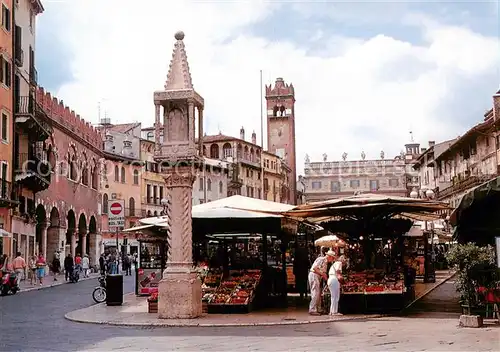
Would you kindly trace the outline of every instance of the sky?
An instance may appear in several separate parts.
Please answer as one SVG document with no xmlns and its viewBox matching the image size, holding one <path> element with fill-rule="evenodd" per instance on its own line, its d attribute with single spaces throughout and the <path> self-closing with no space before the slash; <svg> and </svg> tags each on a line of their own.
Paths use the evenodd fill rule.
<svg viewBox="0 0 500 352">
<path fill-rule="evenodd" d="M 206 133 L 239 136 L 239 129 L 243 126 L 248 137 L 254 129 L 260 142 L 261 99 L 260 70 L 265 84 L 272 84 L 278 76 L 294 85 L 296 98 L 296 132 L 297 166 L 301 174 L 306 154 L 314 161 L 320 161 L 325 153 L 329 160 L 339 160 L 345 151 L 349 160 L 358 160 L 363 150 L 367 159 L 378 158 L 383 149 L 387 158 L 398 155 L 413 134 L 414 141 L 427 148 L 428 141 L 442 141 L 456 137 L 481 121 L 486 110 L 492 108 L 492 95 L 500 88 L 499 1 L 313 1 L 215 1 L 149 0 L 139 7 L 136 0 L 78 0 L 54 1 L 44 0 L 45 12 L 37 18 L 37 64 L 40 84 L 57 96 L 86 120 L 95 123 L 105 114 L 113 123 L 142 122 L 143 126 L 152 126 L 154 119 L 153 91 L 163 90 L 175 40 L 174 32 L 184 30 L 186 50 L 195 89 L 205 98 L 204 129 Z"/>
</svg>

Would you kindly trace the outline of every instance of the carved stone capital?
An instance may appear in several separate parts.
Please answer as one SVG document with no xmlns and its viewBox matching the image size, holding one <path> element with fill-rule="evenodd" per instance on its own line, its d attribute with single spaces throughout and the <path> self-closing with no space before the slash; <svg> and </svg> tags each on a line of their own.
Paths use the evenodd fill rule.
<svg viewBox="0 0 500 352">
<path fill-rule="evenodd" d="M 188 167 L 175 167 L 170 170 L 168 170 L 164 177 L 166 183 L 166 187 L 174 188 L 177 187 L 192 187 L 196 177 L 194 173 L 192 168 Z"/>
</svg>

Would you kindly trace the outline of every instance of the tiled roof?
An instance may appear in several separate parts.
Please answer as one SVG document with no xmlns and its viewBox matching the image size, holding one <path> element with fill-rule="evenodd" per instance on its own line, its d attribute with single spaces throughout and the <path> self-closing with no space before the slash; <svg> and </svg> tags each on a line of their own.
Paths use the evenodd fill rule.
<svg viewBox="0 0 500 352">
<path fill-rule="evenodd" d="M 141 124 L 139 123 L 127 123 L 125 124 L 121 124 L 113 125 L 107 128 L 107 130 L 109 130 L 120 133 L 125 133 L 135 128 Z"/>
</svg>

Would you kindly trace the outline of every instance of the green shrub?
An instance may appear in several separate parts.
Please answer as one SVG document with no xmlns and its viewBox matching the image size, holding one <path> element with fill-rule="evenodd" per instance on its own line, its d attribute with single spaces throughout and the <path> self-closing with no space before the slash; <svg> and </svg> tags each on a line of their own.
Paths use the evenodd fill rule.
<svg viewBox="0 0 500 352">
<path fill-rule="evenodd" d="M 477 288 L 481 286 L 488 288 L 495 287 L 499 282 L 500 277 L 496 262 L 495 250 L 492 246 L 480 247 L 473 243 L 454 245 L 445 256 L 449 264 L 457 269 L 457 275 L 455 283 L 456 288 L 461 297 L 461 303 L 470 306 L 477 306 L 479 302 L 477 292 Z"/>
</svg>

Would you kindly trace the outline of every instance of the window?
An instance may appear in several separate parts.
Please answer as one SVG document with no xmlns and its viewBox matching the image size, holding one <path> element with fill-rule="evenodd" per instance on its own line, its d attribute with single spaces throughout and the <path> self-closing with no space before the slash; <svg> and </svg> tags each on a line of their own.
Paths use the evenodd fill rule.
<svg viewBox="0 0 500 352">
<path fill-rule="evenodd" d="M 115 166 L 115 171 L 114 169 L 115 177 L 115 182 L 119 182 L 119 170 L 118 166 Z"/>
<path fill-rule="evenodd" d="M 125 169 L 122 165 L 121 172 L 121 183 L 125 183 L 126 181 L 125 173 Z"/>
<path fill-rule="evenodd" d="M 164 197 L 163 192 L 164 194 L 164 190 L 163 186 L 160 186 L 159 189 L 159 193 L 160 203 L 161 201 Z"/>
<path fill-rule="evenodd" d="M 321 189 L 322 186 L 321 181 L 313 181 L 312 184 L 312 189 Z"/>
<path fill-rule="evenodd" d="M 103 194 L 102 205 L 102 210 L 103 208 L 102 212 L 103 214 L 107 214 L 108 212 L 108 196 L 105 192 L 105 194 Z"/>
<path fill-rule="evenodd" d="M 9 8 L 4 4 L 2 4 L 2 26 L 5 30 L 10 31 L 11 29 L 11 13 Z"/>
<path fill-rule="evenodd" d="M 389 186 L 392 187 L 398 187 L 399 185 L 399 180 L 397 179 L 390 179 L 389 182 Z M 428 178 L 428 173 L 427 176 Z"/>
<path fill-rule="evenodd" d="M 340 182 L 338 181 L 331 181 L 331 192 L 336 193 L 341 191 L 341 189 Z"/>
<path fill-rule="evenodd" d="M 153 202 L 154 204 L 158 204 L 159 203 L 158 198 L 158 186 L 154 185 L 153 188 Z"/>
<path fill-rule="evenodd" d="M 11 78 L 12 72 L 11 63 L 2 56 L 0 56 L 0 82 L 4 84 L 7 87 L 11 87 Z"/>
<path fill-rule="evenodd" d="M 146 198 L 146 203 L 152 203 L 151 200 L 151 185 L 148 184 L 147 187 L 146 192 L 147 194 L 146 196 L 147 200 Z"/>
<path fill-rule="evenodd" d="M 379 187 L 378 180 L 370 180 L 370 191 L 378 191 Z"/>
<path fill-rule="evenodd" d="M 207 180 L 207 191 L 211 191 L 211 183 L 212 183 L 210 178 L 208 179 Z"/>
<path fill-rule="evenodd" d="M 9 135 L 8 130 L 9 126 L 8 121 L 8 115 L 7 113 L 2 111 L 1 116 L 1 122 L 0 126 L 1 138 L 3 141 L 8 141 Z"/>
<path fill-rule="evenodd" d="M 199 180 L 199 190 L 202 191 L 204 190 L 204 180 L 202 176 Z"/>
<path fill-rule="evenodd" d="M 6 199 L 10 198 L 9 191 L 7 184 L 8 164 L 5 162 L 1 162 L 0 179 L 0 198 Z"/>
<path fill-rule="evenodd" d="M 350 180 L 350 187 L 353 188 L 359 188 L 360 186 L 360 181 L 358 180 Z"/>
<path fill-rule="evenodd" d="M 154 140 L 154 133 L 152 132 L 148 132 L 147 135 L 147 139 L 150 140 Z"/>
<path fill-rule="evenodd" d="M 129 216 L 135 216 L 135 200 L 132 196 L 129 200 Z"/>
<path fill-rule="evenodd" d="M 133 181 L 134 185 L 138 185 L 139 183 L 139 171 L 135 169 L 133 172 Z"/>
<path fill-rule="evenodd" d="M 219 193 L 222 194 L 223 192 L 223 182 L 221 181 L 219 181 Z"/>
</svg>

